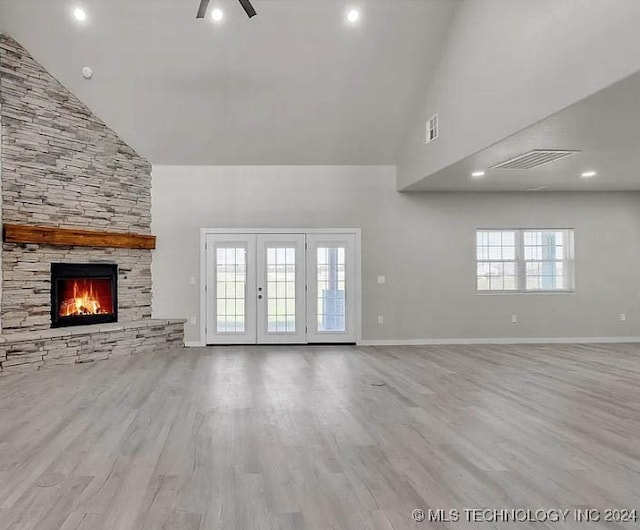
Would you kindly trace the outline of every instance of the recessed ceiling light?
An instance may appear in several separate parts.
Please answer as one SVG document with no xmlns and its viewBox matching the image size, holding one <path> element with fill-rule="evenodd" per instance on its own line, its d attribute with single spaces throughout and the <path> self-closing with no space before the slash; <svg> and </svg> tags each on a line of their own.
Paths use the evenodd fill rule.
<svg viewBox="0 0 640 530">
<path fill-rule="evenodd" d="M 356 9 L 351 9 L 347 14 L 347 21 L 352 24 L 357 22 L 360 18 L 360 11 Z"/>
<path fill-rule="evenodd" d="M 478 170 L 471 173 L 471 176 L 474 178 L 479 178 L 484 177 L 486 173 L 482 170 Z"/>
<path fill-rule="evenodd" d="M 221 22 L 224 18 L 224 13 L 221 9 L 217 8 L 216 8 L 212 10 L 211 14 L 211 18 L 216 22 Z"/>
<path fill-rule="evenodd" d="M 582 178 L 591 178 L 596 176 L 597 174 L 597 172 L 593 170 L 588 170 L 590 171 L 584 171 L 581 175 Z"/>
<path fill-rule="evenodd" d="M 93 75 L 93 73 L 92 68 L 86 66 L 82 68 L 82 75 L 85 79 L 89 80 L 92 79 Z"/>
<path fill-rule="evenodd" d="M 80 7 L 76 7 L 78 8 L 75 8 L 73 14 L 74 14 L 74 18 L 78 21 L 85 21 L 87 17 L 85 10 Z"/>
</svg>

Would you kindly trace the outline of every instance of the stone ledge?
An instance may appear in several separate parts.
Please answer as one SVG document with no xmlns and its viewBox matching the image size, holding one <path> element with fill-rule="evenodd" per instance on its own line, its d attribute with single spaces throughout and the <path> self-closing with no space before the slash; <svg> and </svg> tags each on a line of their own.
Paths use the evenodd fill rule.
<svg viewBox="0 0 640 530">
<path fill-rule="evenodd" d="M 63 338 L 67 337 L 87 335 L 92 335 L 98 333 L 140 329 L 157 326 L 166 326 L 174 324 L 184 324 L 187 319 L 145 319 L 143 320 L 128 322 L 120 322 L 80 326 L 74 326 L 44 330 L 32 331 L 27 332 L 23 331 L 13 331 L 6 333 L 0 335 L 0 344 L 9 343 Z"/>
<path fill-rule="evenodd" d="M 30 332 L 14 332 L 5 334 L 0 342 L 0 376 L 17 373 L 34 372 L 53 366 L 78 364 L 146 352 L 184 347 L 184 320 L 154 319 L 147 319 L 135 322 L 104 324 Z"/>
</svg>

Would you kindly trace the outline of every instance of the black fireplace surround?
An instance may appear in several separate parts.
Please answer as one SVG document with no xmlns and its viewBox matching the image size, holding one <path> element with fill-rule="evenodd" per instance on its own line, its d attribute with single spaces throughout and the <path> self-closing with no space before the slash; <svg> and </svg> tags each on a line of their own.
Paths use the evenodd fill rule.
<svg viewBox="0 0 640 530">
<path fill-rule="evenodd" d="M 117 283 L 118 271 L 117 264 L 83 264 L 51 263 L 51 328 L 70 326 L 117 322 L 118 305 L 117 296 Z"/>
</svg>

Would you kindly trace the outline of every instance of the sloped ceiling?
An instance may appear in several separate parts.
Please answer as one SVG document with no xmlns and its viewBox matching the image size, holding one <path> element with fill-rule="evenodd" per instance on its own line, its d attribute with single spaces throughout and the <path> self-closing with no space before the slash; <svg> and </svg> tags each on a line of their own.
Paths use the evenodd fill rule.
<svg viewBox="0 0 640 530">
<path fill-rule="evenodd" d="M 225 11 L 225 22 L 216 26 L 211 20 L 195 20 L 198 0 L 79 0 L 89 16 L 85 24 L 78 24 L 71 15 L 76 4 L 64 0 L 1 0 L 0 5 L 0 30 L 18 40 L 31 54 L 121 136 L 154 164 L 394 164 L 401 141 L 421 101 L 439 56 L 457 0 L 363 0 L 358 4 L 362 14 L 360 23 L 351 27 L 344 22 L 348 2 L 332 0 L 255 0 L 258 16 L 249 21 L 236 0 L 211 1 L 210 8 L 217 5 Z M 92 66 L 95 78 L 88 82 L 81 77 L 82 66 Z"/>
<path fill-rule="evenodd" d="M 476 192 L 501 191 L 640 191 L 640 73 L 636 73 L 491 146 L 463 159 L 415 184 L 407 191 L 472 191 Z M 491 169 L 495 164 L 535 149 L 576 150 L 574 155 L 529 170 Z M 596 171 L 597 176 L 582 179 L 582 172 Z M 486 171 L 482 178 L 471 177 L 474 171 Z"/>
</svg>

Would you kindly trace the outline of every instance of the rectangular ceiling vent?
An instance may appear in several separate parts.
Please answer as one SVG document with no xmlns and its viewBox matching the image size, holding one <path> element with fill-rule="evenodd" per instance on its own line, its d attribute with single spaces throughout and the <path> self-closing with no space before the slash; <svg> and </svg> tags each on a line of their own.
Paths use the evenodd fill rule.
<svg viewBox="0 0 640 530">
<path fill-rule="evenodd" d="M 426 144 L 428 144 L 435 140 L 439 135 L 439 125 L 438 114 L 434 114 L 427 122 L 426 127 Z"/>
<path fill-rule="evenodd" d="M 492 166 L 491 169 L 511 169 L 526 170 L 535 168 L 545 164 L 565 158 L 579 152 L 575 150 L 532 150 L 532 151 L 522 154 Z"/>
</svg>

